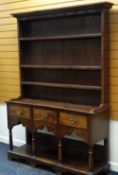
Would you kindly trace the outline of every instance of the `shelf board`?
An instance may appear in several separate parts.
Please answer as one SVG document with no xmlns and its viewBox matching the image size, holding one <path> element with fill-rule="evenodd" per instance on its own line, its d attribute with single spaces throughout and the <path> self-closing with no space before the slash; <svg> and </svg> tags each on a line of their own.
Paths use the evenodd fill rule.
<svg viewBox="0 0 118 175">
<path fill-rule="evenodd" d="M 52 108 L 54 110 L 56 110 L 67 111 L 80 113 L 94 115 L 99 113 L 97 112 L 102 112 L 107 109 L 107 110 L 109 109 L 107 105 L 101 105 L 103 104 L 95 105 L 90 105 L 76 104 L 69 102 L 65 102 L 61 101 L 61 102 L 55 100 L 51 101 L 53 100 L 46 100 L 36 99 L 24 97 L 20 96 L 22 97 L 19 97 L 19 98 L 8 101 L 6 102 L 12 104 L 12 103 L 14 104 L 25 105 L 29 105 L 33 106 L 34 105 L 35 107 Z"/>
<path fill-rule="evenodd" d="M 101 90 L 101 87 L 100 86 L 84 85 L 72 84 L 68 84 L 54 83 L 40 82 L 26 81 L 22 81 L 22 85 L 30 85 L 41 86 L 50 87 L 65 88 L 79 89 L 94 90 Z"/>
<path fill-rule="evenodd" d="M 23 97 L 20 98 L 15 100 L 15 99 L 12 101 L 9 102 L 12 103 L 12 102 L 18 104 L 35 105 L 33 106 L 41 107 L 50 108 L 58 110 L 64 110 L 72 112 L 78 112 L 86 114 L 93 114 L 93 112 L 97 107 L 98 106 L 83 105 L 79 104 L 75 104 L 55 101 L 45 100 L 32 99 Z"/>
<path fill-rule="evenodd" d="M 53 168 L 55 167 L 60 168 L 60 167 L 64 169 L 66 172 L 71 171 L 73 173 L 79 173 L 87 175 L 88 174 L 94 174 L 102 171 L 103 169 L 108 168 L 108 164 L 106 163 L 97 161 L 95 164 L 93 171 L 91 173 L 89 170 L 88 162 L 85 160 L 81 158 L 80 160 L 79 156 L 77 160 L 73 160 L 71 157 L 67 159 L 66 160 L 66 161 L 59 162 L 56 158 L 55 160 L 55 155 L 53 156 L 52 154 L 50 157 L 46 154 L 44 154 L 40 156 L 33 156 L 31 152 L 31 146 L 23 145 L 23 146 L 16 148 L 13 149 L 8 151 L 9 157 L 13 158 L 17 158 L 18 161 L 18 158 L 22 160 L 23 159 L 29 162 L 29 161 L 34 163 L 36 165 L 42 164 L 43 165 L 48 165 L 48 166 Z"/>
<path fill-rule="evenodd" d="M 20 37 L 19 40 L 22 41 L 28 41 L 43 40 L 56 40 L 59 39 L 57 40 L 61 39 L 63 40 L 64 39 L 77 39 L 81 38 L 79 39 L 84 38 L 93 38 L 100 37 L 103 35 L 100 33 L 94 33 L 90 34 L 84 34 L 70 35 L 65 35 L 51 36 L 46 36 L 32 37 Z"/>
<path fill-rule="evenodd" d="M 27 65 L 29 64 L 25 65 L 22 64 L 20 67 L 23 68 L 32 68 L 47 69 L 70 69 L 85 70 L 101 70 L 101 66 L 71 66 L 65 65 L 67 66 L 61 65 Z"/>
</svg>

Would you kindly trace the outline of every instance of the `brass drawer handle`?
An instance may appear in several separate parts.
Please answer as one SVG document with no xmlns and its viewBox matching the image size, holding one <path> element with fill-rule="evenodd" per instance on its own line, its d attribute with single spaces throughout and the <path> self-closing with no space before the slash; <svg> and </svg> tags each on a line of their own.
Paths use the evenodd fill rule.
<svg viewBox="0 0 118 175">
<path fill-rule="evenodd" d="M 74 118 L 69 118 L 68 121 L 72 124 L 78 123 L 77 122 L 78 120 Z"/>
<path fill-rule="evenodd" d="M 41 120 L 46 120 L 48 117 L 48 115 L 46 114 L 42 114 L 40 117 Z"/>
</svg>

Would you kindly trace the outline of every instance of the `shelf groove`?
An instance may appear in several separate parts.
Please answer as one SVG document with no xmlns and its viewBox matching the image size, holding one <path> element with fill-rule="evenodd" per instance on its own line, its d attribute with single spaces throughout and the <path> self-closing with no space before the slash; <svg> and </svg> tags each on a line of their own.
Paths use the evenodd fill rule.
<svg viewBox="0 0 118 175">
<path fill-rule="evenodd" d="M 25 85 L 30 85 L 41 86 L 50 87 L 65 88 L 80 89 L 95 90 L 101 90 L 101 87 L 99 86 L 85 85 L 72 84 L 68 84 L 54 83 L 40 82 L 27 81 L 23 81 L 22 84 Z"/>
<path fill-rule="evenodd" d="M 22 64 L 20 67 L 23 68 L 32 68 L 47 69 L 70 69 L 85 70 L 101 70 L 101 66 L 70 66 L 56 65 L 27 65 L 29 64 L 25 65 Z"/>
<path fill-rule="evenodd" d="M 84 38 L 82 39 L 87 38 L 93 38 L 100 37 L 103 35 L 100 33 L 93 33 L 91 34 L 84 34 L 70 35 L 65 35 L 51 36 L 46 36 L 32 37 L 21 37 L 19 38 L 21 42 L 22 41 L 28 41 L 43 40 L 56 40 L 59 39 L 57 40 L 61 39 L 59 40 L 63 39 L 61 40 L 66 39 L 79 39 L 80 37 L 80 39 Z"/>
</svg>

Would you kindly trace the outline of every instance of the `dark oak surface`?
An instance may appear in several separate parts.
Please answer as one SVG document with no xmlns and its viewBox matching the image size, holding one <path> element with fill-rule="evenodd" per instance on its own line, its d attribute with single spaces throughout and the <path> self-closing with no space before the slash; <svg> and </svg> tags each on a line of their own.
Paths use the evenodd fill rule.
<svg viewBox="0 0 118 175">
<path fill-rule="evenodd" d="M 93 34 L 86 34 L 74 35 L 70 35 L 64 36 L 66 35 L 62 36 L 54 36 L 40 37 L 28 37 L 20 38 L 20 41 L 26 41 L 41 40 L 55 40 L 59 39 L 57 40 L 62 39 L 70 39 L 85 38 L 93 38 L 91 37 L 95 38 L 93 37 L 97 38 L 95 37 L 101 37 L 101 33 L 97 33 Z"/>
<path fill-rule="evenodd" d="M 35 106 L 44 107 L 56 109 L 70 111 L 74 112 L 78 112 L 88 114 L 94 114 L 97 110 L 97 113 L 101 112 L 105 110 L 108 110 L 108 106 L 102 105 L 98 107 L 94 106 L 84 105 L 75 104 L 67 103 L 52 101 L 39 100 L 26 98 L 19 98 L 21 99 L 16 99 L 15 101 L 15 99 L 12 101 L 10 101 L 11 105 L 12 103 L 15 104 L 22 104 L 31 105 L 33 104 Z"/>
<path fill-rule="evenodd" d="M 99 3 L 87 4 L 74 7 L 70 7 L 40 11 L 13 14 L 13 16 L 17 18 L 18 30 L 20 79 L 21 95 L 18 99 L 13 99 L 7 102 L 8 112 L 9 144 L 10 149 L 8 155 L 10 159 L 20 158 L 26 160 L 32 165 L 43 164 L 51 167 L 61 174 L 64 172 L 70 172 L 76 174 L 97 174 L 109 168 L 108 161 L 108 146 L 109 124 L 109 68 L 108 46 L 109 10 L 113 4 L 106 2 L 101 2 Z M 26 145 L 18 148 L 14 148 L 12 130 L 14 126 L 22 123 L 26 129 Z M 104 143 L 101 147 L 95 144 L 103 139 Z"/>
<path fill-rule="evenodd" d="M 63 69 L 61 70 L 66 69 L 71 69 L 86 70 L 101 70 L 101 67 L 99 66 L 75 66 L 77 65 L 73 66 L 69 66 L 63 65 L 62 66 L 58 65 L 52 65 L 54 66 L 50 65 L 20 65 L 21 68 L 36 68 L 47 69 L 45 68 L 50 69 Z"/>
<path fill-rule="evenodd" d="M 43 15 L 44 15 L 44 18 L 49 17 L 51 18 L 53 15 L 54 14 L 55 16 L 59 16 L 57 15 L 61 16 L 63 14 L 60 14 L 60 9 L 63 12 L 69 12 L 71 11 L 76 12 L 77 10 L 78 14 L 81 14 L 82 12 L 81 10 L 85 11 L 86 10 L 91 10 L 91 8 L 93 12 L 96 10 L 107 9 L 105 8 L 110 9 L 112 6 L 114 4 L 106 1 L 102 1 L 104 2 L 92 3 L 88 4 L 84 4 L 72 7 L 67 7 L 54 10 L 56 9 L 53 9 L 53 12 L 51 9 L 44 11 L 45 10 L 41 11 L 32 11 L 32 13 L 29 12 L 19 13 L 12 14 L 13 16 L 18 18 L 19 16 L 19 18 L 24 16 L 25 18 L 20 18 L 25 20 L 26 18 L 26 17 L 32 18 L 35 19 L 34 17 L 36 16 L 32 16 L 32 14 L 37 16 L 35 17 L 37 18 L 38 13 L 42 19 Z M 72 13 L 67 13 L 67 15 L 72 15 Z M 51 13 L 48 17 L 48 15 L 51 11 Z M 59 11 L 59 15 L 58 13 Z M 42 17 L 41 15 L 42 13 Z M 88 12 L 89 14 L 89 11 Z"/>
</svg>

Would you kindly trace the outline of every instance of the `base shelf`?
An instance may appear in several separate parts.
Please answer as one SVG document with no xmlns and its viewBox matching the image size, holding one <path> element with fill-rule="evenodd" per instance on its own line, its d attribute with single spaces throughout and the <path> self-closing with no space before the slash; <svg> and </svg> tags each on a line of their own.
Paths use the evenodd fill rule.
<svg viewBox="0 0 118 175">
<path fill-rule="evenodd" d="M 87 164 L 87 161 L 83 159 L 73 159 L 72 156 L 69 160 L 67 157 L 61 162 L 58 161 L 57 156 L 53 155 L 55 154 L 50 154 L 50 155 L 46 153 L 47 154 L 42 154 L 39 156 L 33 156 L 31 152 L 31 146 L 25 145 L 22 146 L 17 148 L 12 149 L 14 150 L 9 150 L 8 153 L 9 159 L 17 159 L 26 160 L 26 162 L 30 162 L 29 163 L 34 166 L 39 165 L 41 165 L 40 164 L 45 166 L 45 165 L 50 167 L 55 170 L 63 169 L 63 172 L 82 173 L 80 174 L 96 174 L 104 170 L 108 170 L 109 168 L 109 167 L 108 163 L 100 162 L 96 162 L 94 167 L 93 171 L 89 171 L 89 168 Z"/>
</svg>

